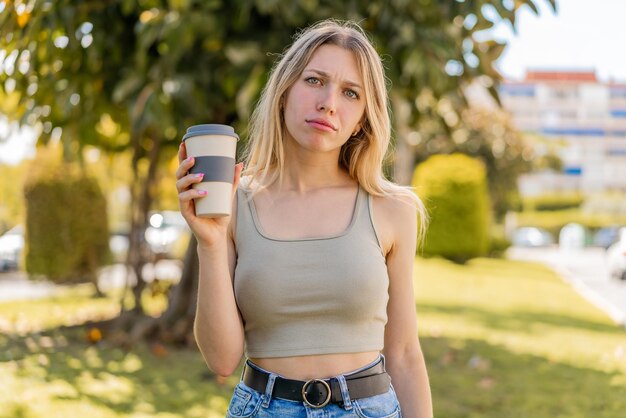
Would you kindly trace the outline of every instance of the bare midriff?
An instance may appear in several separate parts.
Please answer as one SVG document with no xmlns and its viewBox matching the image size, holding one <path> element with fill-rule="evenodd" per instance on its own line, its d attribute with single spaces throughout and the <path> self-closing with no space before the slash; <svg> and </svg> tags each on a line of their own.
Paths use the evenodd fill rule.
<svg viewBox="0 0 626 418">
<path fill-rule="evenodd" d="M 250 361 L 262 368 L 287 378 L 297 380 L 322 379 L 349 373 L 369 364 L 378 358 L 380 352 L 375 351 L 371 352 L 350 353 L 315 355 L 275 358 L 250 358 Z"/>
</svg>

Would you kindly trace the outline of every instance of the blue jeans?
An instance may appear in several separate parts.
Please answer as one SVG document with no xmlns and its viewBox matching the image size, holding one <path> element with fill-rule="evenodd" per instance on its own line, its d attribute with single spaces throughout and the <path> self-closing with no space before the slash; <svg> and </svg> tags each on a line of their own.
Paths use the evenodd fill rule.
<svg viewBox="0 0 626 418">
<path fill-rule="evenodd" d="M 392 385 L 387 393 L 359 399 L 350 399 L 345 381 L 345 376 L 337 376 L 342 392 L 343 400 L 341 404 L 331 403 L 321 408 L 313 408 L 306 405 L 302 402 L 283 399 L 271 396 L 274 379 L 270 377 L 265 393 L 258 392 L 250 388 L 241 382 L 236 386 L 228 409 L 227 418 L 249 418 L 253 417 L 264 418 L 268 417 L 305 418 L 321 417 L 328 418 L 353 417 L 368 418 L 401 418 L 400 406 Z"/>
</svg>

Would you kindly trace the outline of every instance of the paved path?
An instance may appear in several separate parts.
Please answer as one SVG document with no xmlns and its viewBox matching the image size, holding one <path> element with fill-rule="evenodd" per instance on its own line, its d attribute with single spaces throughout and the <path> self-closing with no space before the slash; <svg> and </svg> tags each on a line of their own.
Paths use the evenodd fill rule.
<svg viewBox="0 0 626 418">
<path fill-rule="evenodd" d="M 27 276 L 24 272 L 18 271 L 16 272 L 4 272 L 0 273 L 0 302 L 12 300 L 43 298 L 52 295 L 60 287 L 46 280 L 41 282 L 29 280 Z M 182 262 L 175 260 L 162 260 L 154 264 L 149 264 L 144 267 L 144 278 L 149 281 L 156 277 L 163 280 L 167 280 L 178 281 L 182 272 Z M 127 279 L 127 272 L 126 267 L 122 264 L 117 264 L 105 267 L 99 272 L 99 288 L 106 291 L 111 288 L 124 286 Z M 131 280 L 135 279 L 133 274 Z"/>
<path fill-rule="evenodd" d="M 547 248 L 529 248 L 511 247 L 507 252 L 507 257 L 512 259 L 536 261 L 549 265 L 577 290 L 580 294 L 604 311 L 617 323 L 623 325 L 626 329 L 626 281 L 621 281 L 610 277 L 606 265 L 605 251 L 600 248 L 570 249 L 560 249 L 556 246 Z"/>
<path fill-rule="evenodd" d="M 36 299 L 52 295 L 56 289 L 55 285 L 49 282 L 37 282 L 29 280 L 24 272 L 4 272 L 0 274 L 0 302 L 5 301 L 23 299 Z"/>
</svg>

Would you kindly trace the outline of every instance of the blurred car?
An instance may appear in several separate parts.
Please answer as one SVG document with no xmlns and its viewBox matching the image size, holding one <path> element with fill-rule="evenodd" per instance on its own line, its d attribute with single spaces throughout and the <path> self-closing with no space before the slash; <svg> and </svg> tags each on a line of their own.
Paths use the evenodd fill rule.
<svg viewBox="0 0 626 418">
<path fill-rule="evenodd" d="M 579 249 L 584 248 L 587 240 L 587 232 L 584 226 L 580 224 L 576 223 L 569 223 L 562 227 L 559 233 L 558 241 L 560 249 Z"/>
<path fill-rule="evenodd" d="M 523 247 L 539 247 L 553 245 L 554 243 L 554 239 L 548 231 L 542 228 L 534 227 L 521 227 L 513 232 L 512 243 L 514 246 Z"/>
<path fill-rule="evenodd" d="M 179 211 L 161 211 L 159 212 L 153 212 L 149 217 L 149 225 L 145 232 L 145 238 L 151 250 L 156 256 L 165 258 L 176 257 L 176 246 L 180 240 L 184 239 L 188 236 L 189 230 L 186 222 Z"/>
<path fill-rule="evenodd" d="M 19 225 L 14 227 L 1 236 L 0 237 L 0 271 L 18 270 L 24 246 L 23 226 Z"/>
<path fill-rule="evenodd" d="M 610 276 L 616 278 L 626 281 L 626 227 L 622 227 L 619 231 L 619 239 L 607 249 L 607 266 Z"/>
<path fill-rule="evenodd" d="M 593 241 L 593 245 L 601 248 L 607 249 L 613 244 L 618 241 L 619 237 L 620 226 L 615 225 L 601 228 L 594 234 Z"/>
</svg>

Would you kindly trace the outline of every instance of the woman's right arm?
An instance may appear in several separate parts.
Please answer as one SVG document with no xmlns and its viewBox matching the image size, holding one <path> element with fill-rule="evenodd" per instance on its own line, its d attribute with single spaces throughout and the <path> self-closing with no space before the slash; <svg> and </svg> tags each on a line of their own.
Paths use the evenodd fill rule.
<svg viewBox="0 0 626 418">
<path fill-rule="evenodd" d="M 236 261 L 235 247 L 230 225 L 231 217 L 215 218 L 200 218 L 195 216 L 193 199 L 202 196 L 199 190 L 191 189 L 192 184 L 200 182 L 203 178 L 187 173 L 194 163 L 193 158 L 187 158 L 184 143 L 179 150 L 178 156 L 180 164 L 176 174 L 180 211 L 198 240 L 199 271 L 198 300 L 194 325 L 194 334 L 200 350 L 208 367 L 217 374 L 223 376 L 231 375 L 240 363 L 244 348 L 244 336 L 243 323 L 236 304 L 232 282 Z M 232 197 L 234 202 L 237 187 L 242 169 L 242 163 L 235 166 Z"/>
</svg>

